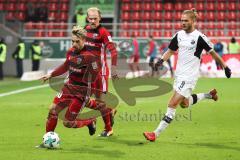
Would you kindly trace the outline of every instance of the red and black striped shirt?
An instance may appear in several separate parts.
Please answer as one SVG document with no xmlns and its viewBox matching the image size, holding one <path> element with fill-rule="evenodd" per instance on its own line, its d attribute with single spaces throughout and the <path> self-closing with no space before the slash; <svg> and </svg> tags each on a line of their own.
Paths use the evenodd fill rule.
<svg viewBox="0 0 240 160">
<path fill-rule="evenodd" d="M 100 25 L 97 28 L 93 29 L 92 29 L 88 24 L 85 28 L 87 32 L 87 36 L 86 40 L 85 45 L 88 51 L 89 51 L 98 57 L 102 64 L 101 74 L 103 75 L 107 75 L 108 73 L 107 59 L 106 52 L 108 49 L 111 54 L 111 64 L 113 65 L 117 65 L 117 51 L 113 42 L 110 33 L 107 31 L 108 30 Z"/>
<path fill-rule="evenodd" d="M 86 50 L 86 47 L 85 47 L 79 52 L 77 52 L 74 48 L 70 48 L 66 54 L 66 59 L 64 63 L 57 68 L 52 72 L 52 76 L 55 77 L 63 74 L 67 72 L 68 70 L 69 74 L 69 83 L 72 84 L 80 84 L 78 85 L 84 84 L 86 85 L 95 81 L 97 76 L 100 74 L 101 64 L 101 63 L 97 57 L 90 52 Z"/>
</svg>

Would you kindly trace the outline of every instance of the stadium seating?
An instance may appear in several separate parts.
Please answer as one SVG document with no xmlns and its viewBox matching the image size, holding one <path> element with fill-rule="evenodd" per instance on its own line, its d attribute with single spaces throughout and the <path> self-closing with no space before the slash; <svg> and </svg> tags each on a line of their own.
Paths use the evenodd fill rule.
<svg viewBox="0 0 240 160">
<path fill-rule="evenodd" d="M 24 31 L 30 30 L 29 31 L 29 33 L 34 33 L 30 35 L 39 37 L 50 36 L 66 36 L 66 32 L 67 28 L 66 22 L 67 22 L 69 17 L 68 14 L 70 2 L 69 0 L 50 0 L 52 1 L 46 0 L 1 0 L 0 3 L 0 12 L 5 12 L 5 19 L 8 21 L 21 21 L 26 23 L 24 25 Z M 47 5 L 48 13 L 48 23 L 44 22 L 25 22 L 28 3 L 32 3 L 35 7 L 39 4 L 41 3 L 45 4 L 46 7 Z M 60 23 L 61 25 L 57 24 L 58 28 L 57 27 L 52 25 L 52 23 L 55 24 Z M 50 31 L 55 29 L 57 29 L 55 28 L 59 29 L 56 31 Z M 60 22 L 65 22 L 61 24 Z M 49 31 L 47 30 L 52 29 Z"/>
<path fill-rule="evenodd" d="M 133 34 L 145 37 L 149 36 L 149 34 L 153 34 L 157 36 L 164 36 L 171 37 L 177 30 L 181 29 L 181 24 L 179 23 L 182 15 L 182 11 L 186 9 L 196 8 L 198 11 L 198 17 L 197 28 L 199 29 L 208 36 L 212 37 L 221 36 L 237 36 L 240 32 L 240 0 L 206 0 L 175 0 L 174 2 L 158 0 L 119 0 L 119 14 L 116 16 L 118 21 L 121 25 L 117 27 L 119 35 L 130 36 Z M 35 36 L 61 36 L 68 35 L 66 31 L 68 27 L 66 23 L 69 21 L 71 10 L 75 10 L 75 8 L 69 8 L 71 0 L 0 0 L 0 12 L 4 13 L 3 15 L 7 21 L 20 21 L 24 23 L 24 30 L 33 31 Z M 35 4 L 44 3 L 48 10 L 48 22 L 25 22 L 27 6 L 29 2 Z M 87 8 L 88 1 L 86 0 L 74 0 L 80 4 Z M 101 1 L 103 7 L 106 1 Z M 92 1 L 93 5 L 98 1 Z"/>
<path fill-rule="evenodd" d="M 181 11 L 185 8 L 184 7 L 183 8 L 184 4 L 180 2 L 177 2 L 175 5 L 175 10 L 177 11 Z"/>
<path fill-rule="evenodd" d="M 173 3 L 168 2 L 164 2 L 160 0 L 144 0 L 146 1 L 136 0 L 131 1 L 129 0 L 120 0 L 120 5 L 122 10 L 120 10 L 120 22 L 125 21 L 124 27 L 119 27 L 127 32 L 131 32 L 135 28 L 125 29 L 128 24 L 139 22 L 139 25 L 146 29 L 140 36 L 148 36 L 150 32 L 156 36 L 165 36 L 169 37 L 174 33 L 181 28 L 181 24 L 177 22 L 181 20 L 182 11 L 187 9 L 196 8 L 198 12 L 198 20 L 197 27 L 202 31 L 208 36 L 212 37 L 221 36 L 237 36 L 240 31 L 240 26 L 238 25 L 240 22 L 240 17 L 238 16 L 240 13 L 240 2 L 237 0 L 228 0 L 230 1 L 221 0 L 217 1 L 213 0 L 190 0 L 186 1 L 182 0 L 177 0 Z M 151 30 L 152 28 L 156 29 L 153 33 Z M 146 26 L 147 23 L 152 25 Z"/>
<path fill-rule="evenodd" d="M 8 12 L 5 17 L 5 19 L 11 21 L 15 19 L 14 12 Z"/>
<path fill-rule="evenodd" d="M 18 10 L 21 11 L 25 11 L 27 9 L 26 4 L 27 3 L 20 3 L 18 7 Z"/>
<path fill-rule="evenodd" d="M 40 30 L 36 32 L 34 36 L 39 37 L 44 37 L 45 36 L 45 32 L 42 30 Z"/>
<path fill-rule="evenodd" d="M 48 6 L 48 10 L 51 11 L 57 11 L 58 8 L 56 3 L 50 3 Z"/>
<path fill-rule="evenodd" d="M 15 11 L 15 7 L 16 7 L 14 3 L 8 3 L 10 4 L 6 5 L 6 10 L 10 12 L 8 13 L 13 12 Z"/>
<path fill-rule="evenodd" d="M 16 12 L 15 16 L 18 20 L 23 21 L 25 20 L 25 13 L 23 12 Z"/>
<path fill-rule="evenodd" d="M 1 3 L 0 1 L 0 11 L 4 11 L 5 10 L 5 6 L 4 3 Z"/>
</svg>

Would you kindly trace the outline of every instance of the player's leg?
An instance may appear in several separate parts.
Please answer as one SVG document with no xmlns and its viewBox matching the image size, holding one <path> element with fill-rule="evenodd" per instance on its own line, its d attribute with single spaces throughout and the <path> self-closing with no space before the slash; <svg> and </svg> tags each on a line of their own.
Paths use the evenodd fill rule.
<svg viewBox="0 0 240 160">
<path fill-rule="evenodd" d="M 140 75 L 140 69 L 137 59 L 135 63 L 134 61 L 134 65 L 136 69 L 137 73 L 137 77 L 141 76 Z"/>
<path fill-rule="evenodd" d="M 63 122 L 64 126 L 68 128 L 81 128 L 85 126 L 90 126 L 94 125 L 95 126 L 96 120 L 95 118 L 91 119 L 87 119 L 81 120 L 83 119 L 77 119 L 77 117 L 84 106 L 82 105 L 85 105 L 84 102 L 83 102 L 76 98 L 73 98 L 65 114 L 65 118 Z M 93 135 L 95 132 L 95 128 L 94 126 L 93 131 L 90 132 L 90 129 L 89 131 L 90 135 Z"/>
<path fill-rule="evenodd" d="M 134 70 L 133 63 L 129 63 L 129 67 L 132 73 L 134 73 Z"/>
<path fill-rule="evenodd" d="M 151 141 L 155 141 L 162 131 L 165 130 L 172 120 L 174 119 L 177 106 L 186 98 L 190 97 L 190 96 L 192 92 L 192 87 L 193 89 L 196 83 L 190 83 L 188 82 L 175 80 L 173 88 L 174 88 L 174 93 L 170 100 L 168 105 L 167 112 L 163 118 L 160 122 L 158 126 L 154 131 L 155 132 L 144 132 L 144 135 L 146 139 Z"/>
<path fill-rule="evenodd" d="M 59 100 L 63 98 L 55 97 L 54 102 L 51 106 L 49 110 L 49 111 L 46 123 L 46 132 L 50 132 L 51 130 L 53 133 L 57 125 L 58 120 L 58 116 L 61 111 L 63 111 L 63 109 L 68 105 L 65 103 L 69 103 L 67 101 L 63 102 L 62 102 Z M 45 147 L 42 142 L 41 144 L 36 146 L 38 148 L 45 148 Z"/>
<path fill-rule="evenodd" d="M 141 76 L 140 75 L 140 71 L 139 62 L 140 57 L 136 56 L 134 58 L 134 65 L 137 72 L 137 77 Z"/>
<path fill-rule="evenodd" d="M 155 72 L 157 77 L 161 76 L 160 75 L 160 67 L 157 67 L 154 62 L 154 72 Z"/>
<path fill-rule="evenodd" d="M 108 90 L 108 75 L 102 76 L 104 75 L 100 76 L 99 76 L 97 80 L 95 82 L 93 86 L 93 94 L 95 95 L 96 99 L 96 104 L 98 104 L 98 105 L 97 109 L 94 104 L 95 103 L 90 103 L 86 106 L 89 108 L 96 109 L 94 110 L 99 110 L 101 114 L 105 125 L 104 129 L 100 135 L 101 136 L 107 137 L 112 135 L 113 134 L 113 130 L 112 127 L 114 123 L 114 115 L 116 114 L 116 110 L 112 109 L 112 107 L 107 105 L 104 101 L 103 96 L 104 98 L 104 94 L 106 94 Z M 103 104 L 105 105 L 102 105 Z"/>
<path fill-rule="evenodd" d="M 135 71 L 134 66 L 134 58 L 132 56 L 129 60 L 129 67 L 134 78 L 135 74 L 134 76 Z"/>
<path fill-rule="evenodd" d="M 169 102 L 166 114 L 160 122 L 157 128 L 152 132 L 144 132 L 144 135 L 147 140 L 151 141 L 155 141 L 158 136 L 159 136 L 162 131 L 164 131 L 171 122 L 174 119 L 177 106 L 179 105 L 184 98 L 185 97 L 175 91 Z"/>
<path fill-rule="evenodd" d="M 57 125 L 58 119 L 58 114 L 66 107 L 68 102 L 66 100 L 65 102 L 53 103 L 49 110 L 49 111 L 46 123 L 46 132 L 54 131 Z"/>
<path fill-rule="evenodd" d="M 215 101 L 219 100 L 218 99 L 218 97 L 216 89 L 213 89 L 207 93 L 203 93 L 193 94 L 188 98 L 185 98 L 180 104 L 180 105 L 182 108 L 186 108 L 190 107 L 195 104 L 205 99 L 211 99 Z"/>
<path fill-rule="evenodd" d="M 154 69 L 155 71 L 154 62 L 154 58 L 150 57 L 149 64 L 150 69 L 151 67 L 151 75 L 153 78 L 154 74 Z"/>
<path fill-rule="evenodd" d="M 112 109 L 106 106 L 106 103 L 102 100 L 102 96 L 98 97 L 100 95 L 96 94 L 99 95 L 95 97 L 97 97 L 96 100 L 91 99 L 87 105 L 86 103 L 86 107 L 96 110 L 100 111 L 101 115 L 105 125 L 104 130 L 99 136 L 107 137 L 112 135 L 113 133 L 112 124 L 113 126 L 114 119 L 113 121 Z"/>
<path fill-rule="evenodd" d="M 56 109 L 56 104 L 52 104 L 52 105 L 49 111 L 46 123 L 46 132 L 54 131 L 57 125 L 58 119 L 58 115 Z"/>
</svg>

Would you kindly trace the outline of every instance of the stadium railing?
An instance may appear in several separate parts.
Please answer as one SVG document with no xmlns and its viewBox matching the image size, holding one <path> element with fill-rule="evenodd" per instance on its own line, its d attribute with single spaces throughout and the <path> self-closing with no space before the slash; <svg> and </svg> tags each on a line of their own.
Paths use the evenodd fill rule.
<svg viewBox="0 0 240 160">
<path fill-rule="evenodd" d="M 107 28 L 110 33 L 115 37 L 130 37 L 134 35 L 138 37 L 147 37 L 152 34 L 155 37 L 172 37 L 177 31 L 181 29 L 181 24 L 177 22 L 169 22 L 165 23 L 161 22 L 150 23 L 148 22 L 144 23 L 136 22 L 131 23 L 127 22 L 121 23 L 103 23 L 103 26 Z M 29 22 L 24 24 L 23 29 L 23 33 L 22 31 L 24 37 L 65 37 L 71 35 L 71 29 L 74 24 L 72 23 L 42 23 L 44 22 L 35 23 Z M 240 37 L 240 22 L 230 22 L 226 23 L 220 22 L 210 22 L 212 23 L 205 22 L 197 23 L 197 28 L 209 37 Z"/>
</svg>

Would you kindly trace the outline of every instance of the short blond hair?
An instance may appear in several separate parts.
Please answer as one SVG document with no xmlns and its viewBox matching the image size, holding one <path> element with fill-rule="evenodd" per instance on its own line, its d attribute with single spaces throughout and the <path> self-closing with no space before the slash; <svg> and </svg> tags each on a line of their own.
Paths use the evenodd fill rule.
<svg viewBox="0 0 240 160">
<path fill-rule="evenodd" d="M 89 10 L 90 11 L 94 11 L 98 12 L 99 16 L 100 17 L 101 17 L 101 13 L 100 9 L 99 9 L 96 7 L 91 7 L 87 9 L 87 17 L 88 15 Z"/>
<path fill-rule="evenodd" d="M 195 21 L 196 21 L 198 16 L 197 11 L 195 8 L 190 9 L 192 10 L 183 10 L 185 11 L 181 14 L 186 14 L 190 15 L 190 18 Z"/>
<path fill-rule="evenodd" d="M 78 36 L 76 37 L 81 37 L 85 38 L 86 36 L 87 31 L 83 28 L 81 26 L 75 25 L 74 25 L 72 29 L 72 34 Z"/>
</svg>

